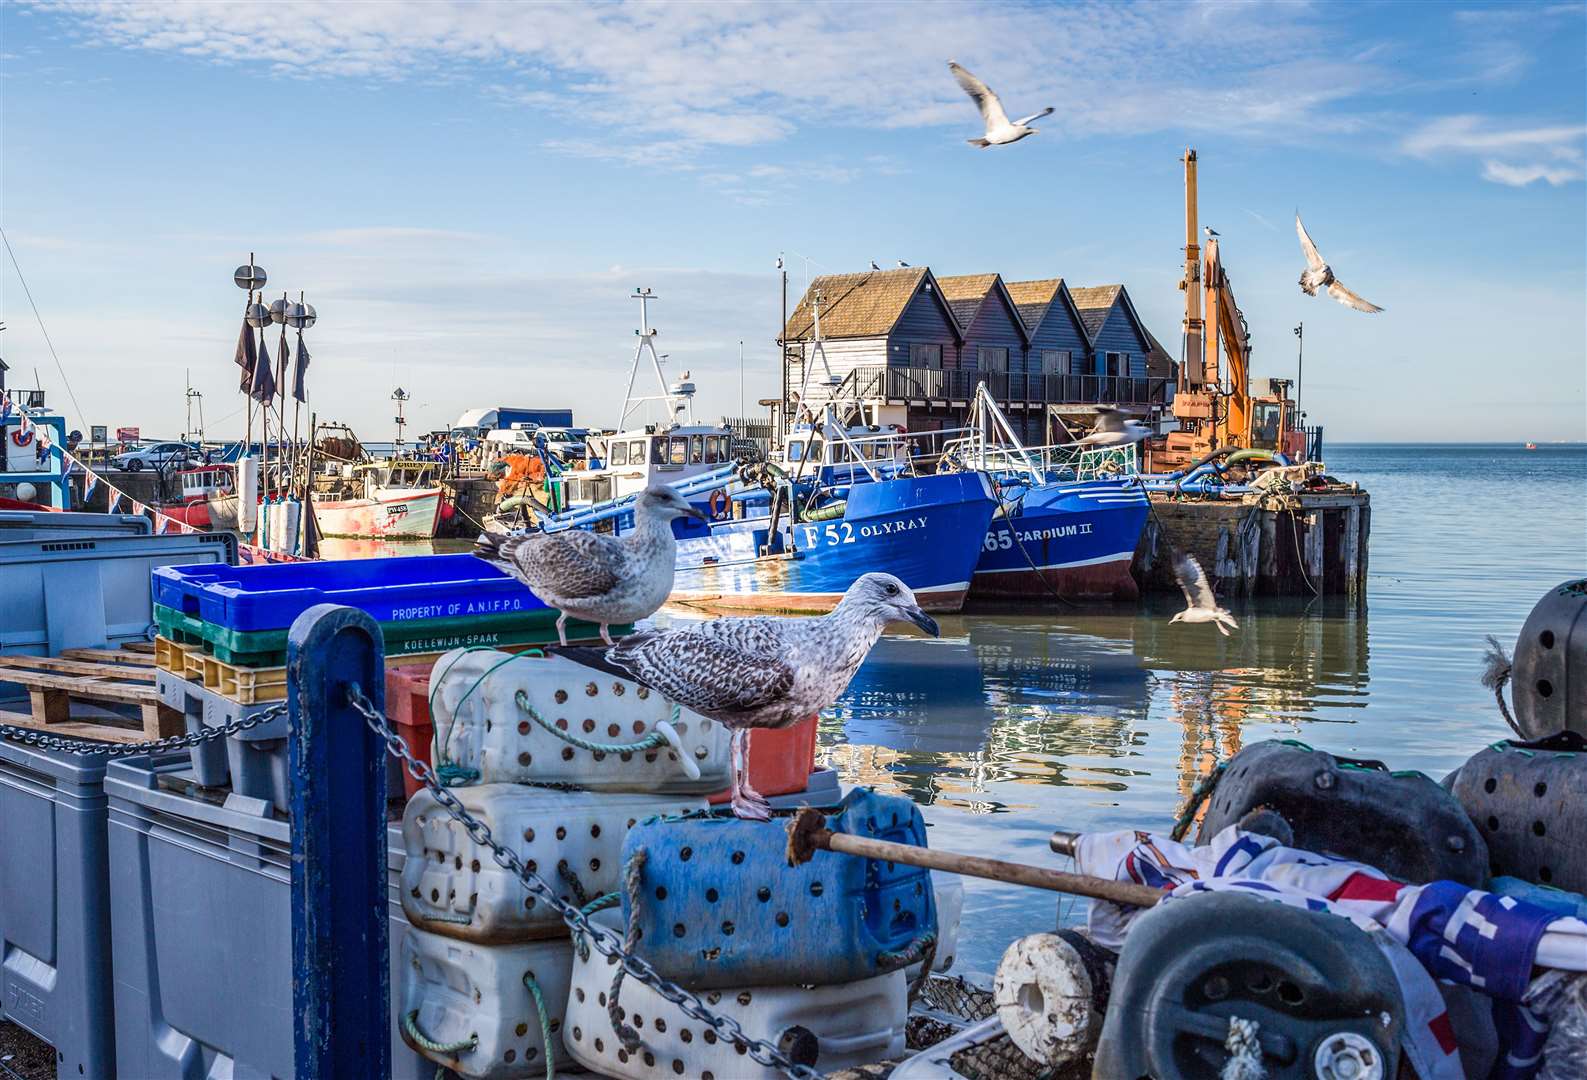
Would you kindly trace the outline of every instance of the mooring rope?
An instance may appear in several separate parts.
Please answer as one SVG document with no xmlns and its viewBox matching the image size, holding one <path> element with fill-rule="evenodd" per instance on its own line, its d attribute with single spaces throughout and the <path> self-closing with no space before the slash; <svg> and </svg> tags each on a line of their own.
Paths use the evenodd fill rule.
<svg viewBox="0 0 1587 1080">
<path fill-rule="evenodd" d="M 402 1020 L 403 1030 L 411 1041 L 427 1052 L 445 1055 L 474 1050 L 479 1044 L 478 1034 L 471 1034 L 467 1039 L 448 1043 L 441 1043 L 431 1039 L 417 1027 L 418 1009 L 405 1013 Z"/>
<path fill-rule="evenodd" d="M 545 1061 L 545 1080 L 554 1080 L 555 1074 L 552 1027 L 542 990 L 531 972 L 526 970 L 521 980 L 531 995 L 537 1011 L 542 1036 Z"/>
<path fill-rule="evenodd" d="M 1170 838 L 1176 842 L 1181 841 L 1188 831 L 1203 803 L 1212 796 L 1227 767 L 1227 762 L 1218 762 L 1211 772 L 1200 780 L 1192 791 L 1183 810 L 1179 814 L 1170 833 Z"/>
<path fill-rule="evenodd" d="M 642 872 L 647 858 L 647 850 L 641 846 L 630 857 L 624 868 L 624 887 L 629 903 L 629 919 L 623 943 L 623 953 L 632 954 L 637 950 L 639 938 L 639 910 Z M 608 1017 L 614 1033 L 629 1054 L 637 1053 L 643 1044 L 638 1031 L 626 1024 L 618 1002 L 626 965 L 618 963 L 608 996 Z"/>
</svg>

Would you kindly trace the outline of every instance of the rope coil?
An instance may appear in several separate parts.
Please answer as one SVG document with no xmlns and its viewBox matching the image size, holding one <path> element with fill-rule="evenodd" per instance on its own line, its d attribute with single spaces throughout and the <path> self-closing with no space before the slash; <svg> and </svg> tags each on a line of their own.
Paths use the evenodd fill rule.
<svg viewBox="0 0 1587 1080">
<path fill-rule="evenodd" d="M 418 1028 L 417 1021 L 419 1010 L 415 1009 L 404 1014 L 402 1021 L 403 1033 L 416 1045 L 427 1052 L 445 1055 L 453 1055 L 461 1052 L 474 1050 L 478 1045 L 478 1034 L 472 1034 L 466 1039 L 448 1043 L 441 1043 L 429 1038 Z"/>
</svg>

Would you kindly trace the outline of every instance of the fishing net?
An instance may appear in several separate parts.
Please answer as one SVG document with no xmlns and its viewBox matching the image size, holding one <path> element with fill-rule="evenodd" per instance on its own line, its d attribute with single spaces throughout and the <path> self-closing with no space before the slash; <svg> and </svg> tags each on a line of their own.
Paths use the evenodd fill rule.
<svg viewBox="0 0 1587 1080">
<path fill-rule="evenodd" d="M 924 1049 L 955 1033 L 952 1024 L 934 1013 L 972 1023 L 988 1018 L 997 1010 L 990 990 L 977 986 L 961 977 L 933 974 L 927 981 L 917 1002 L 917 1010 L 910 1018 L 908 1036 L 910 1050 Z M 953 1069 L 967 1080 L 1082 1080 L 1090 1075 L 1091 1067 L 1089 1059 L 1055 1067 L 1041 1065 L 1024 1054 L 1004 1033 L 994 1040 L 956 1054 L 951 1060 Z"/>
</svg>

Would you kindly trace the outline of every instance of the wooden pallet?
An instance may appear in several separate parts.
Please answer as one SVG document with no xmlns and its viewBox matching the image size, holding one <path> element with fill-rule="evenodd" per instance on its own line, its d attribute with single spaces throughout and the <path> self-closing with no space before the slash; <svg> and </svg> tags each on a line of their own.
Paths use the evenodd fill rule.
<svg viewBox="0 0 1587 1080">
<path fill-rule="evenodd" d="M 0 656 L 0 681 L 19 684 L 29 692 L 29 712 L 0 711 L 0 722 L 70 737 L 122 743 L 141 742 L 183 733 L 185 726 L 183 715 L 159 702 L 148 654 L 140 650 L 123 657 L 118 650 L 67 650 L 74 655 L 56 657 Z M 117 709 L 137 715 L 122 715 Z"/>
</svg>

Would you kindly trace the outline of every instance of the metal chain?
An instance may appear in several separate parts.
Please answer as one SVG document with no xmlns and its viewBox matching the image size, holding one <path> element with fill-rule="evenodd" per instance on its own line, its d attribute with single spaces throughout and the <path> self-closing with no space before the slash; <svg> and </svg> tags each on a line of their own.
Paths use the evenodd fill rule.
<svg viewBox="0 0 1587 1080">
<path fill-rule="evenodd" d="M 347 685 L 348 705 L 363 716 L 369 728 L 384 740 L 390 752 L 465 829 L 474 843 L 489 849 L 496 864 L 513 873 L 537 900 L 550 906 L 576 934 L 584 935 L 596 951 L 620 963 L 624 971 L 694 1020 L 709 1025 L 726 1043 L 745 1047 L 747 1055 L 763 1066 L 777 1069 L 794 1080 L 821 1080 L 821 1073 L 793 1061 L 774 1044 L 749 1037 L 734 1019 L 712 1013 L 696 995 L 661 976 L 646 959 L 624 951 L 621 942 L 610 929 L 593 923 L 579 908 L 563 900 L 549 883 L 525 866 L 516 853 L 495 841 L 488 825 L 472 815 L 451 790 L 441 785 L 429 764 L 415 757 L 356 683 Z"/>
<path fill-rule="evenodd" d="M 217 727 L 201 726 L 194 732 L 138 743 L 111 743 L 85 739 L 65 738 L 34 729 L 0 723 L 0 738 L 47 750 L 86 756 L 116 757 L 150 754 L 187 749 L 249 730 L 288 713 L 288 704 L 283 702 Z"/>
</svg>

